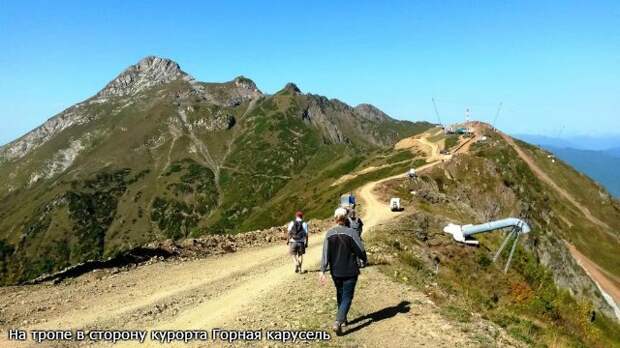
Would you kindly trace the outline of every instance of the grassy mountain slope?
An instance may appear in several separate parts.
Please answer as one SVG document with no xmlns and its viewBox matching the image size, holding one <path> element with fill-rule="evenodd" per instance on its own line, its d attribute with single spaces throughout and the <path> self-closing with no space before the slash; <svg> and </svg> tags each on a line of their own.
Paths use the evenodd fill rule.
<svg viewBox="0 0 620 348">
<path fill-rule="evenodd" d="M 403 197 L 405 206 L 415 205 L 418 210 L 379 232 L 370 247 L 376 263 L 385 263 L 382 270 L 397 280 L 419 287 L 433 297 L 443 313 L 458 321 L 470 321 L 473 315 L 480 315 L 499 324 L 515 337 L 532 346 L 591 346 L 602 347 L 617 346 L 620 341 L 620 327 L 612 318 L 614 314 L 590 279 L 573 260 L 564 242 L 570 242 L 614 277 L 620 268 L 616 255 L 620 247 L 618 240 L 587 220 L 568 202 L 538 179 L 508 144 L 495 134 L 489 134 L 489 141 L 473 145 L 470 154 L 462 155 L 435 168 L 416 182 L 398 181 L 392 183 L 388 194 Z M 617 234 L 620 215 L 618 202 L 592 181 L 561 163 L 550 164 L 545 152 L 523 143 L 519 143 L 551 177 L 612 228 L 608 232 Z M 502 271 L 507 252 L 494 264 L 491 259 L 504 237 L 500 232 L 477 236 L 482 245 L 478 248 L 457 244 L 441 229 L 448 223 L 478 223 L 508 216 L 527 218 L 533 231 L 519 242 L 509 273 L 504 275 Z"/>
<path fill-rule="evenodd" d="M 351 107 L 339 101 L 302 93 L 292 83 L 273 96 L 264 96 L 249 79 L 242 77 L 223 83 L 205 83 L 196 81 L 173 62 L 162 58 L 148 57 L 122 73 L 95 96 L 64 111 L 30 133 L 0 149 L 0 283 L 15 283 L 90 259 L 105 258 L 154 240 L 183 238 L 208 233 L 235 233 L 283 223 L 294 209 L 312 205 L 304 200 L 310 178 L 322 178 L 311 182 L 318 188 L 329 184 L 364 158 L 392 146 L 397 140 L 428 128 L 429 124 L 395 121 L 372 106 Z M 312 203 L 319 208 L 340 194 L 336 188 L 312 197 Z M 311 217 L 324 217 L 326 211 L 316 208 L 309 211 Z"/>
<path fill-rule="evenodd" d="M 356 114 L 355 110 L 340 102 L 328 100 L 319 96 L 300 94 L 295 87 L 289 86 L 278 93 L 261 101 L 241 122 L 239 135 L 234 141 L 223 165 L 221 183 L 224 198 L 220 210 L 209 219 L 214 222 L 213 229 L 217 232 L 233 232 L 266 227 L 282 222 L 282 214 L 288 214 L 295 209 L 305 209 L 311 216 L 326 217 L 325 210 L 313 209 L 313 205 L 323 206 L 337 199 L 342 189 L 324 192 L 331 182 L 355 168 L 363 158 L 383 148 L 391 146 L 396 140 L 425 130 L 430 126 L 424 123 L 416 124 L 383 119 L 379 122 L 373 121 Z"/>
<path fill-rule="evenodd" d="M 545 148 L 570 165 L 581 172 L 589 176 L 605 186 L 606 189 L 616 197 L 620 197 L 620 181 L 618 178 L 618 173 L 620 170 L 620 158 L 613 154 L 613 149 L 605 151 L 582 150 L 570 148 L 560 148 L 545 146 Z"/>
<path fill-rule="evenodd" d="M 592 215 L 607 224 L 607 229 L 594 225 L 586 219 L 570 204 L 558 199 L 562 203 L 557 205 L 558 211 L 558 217 L 564 224 L 562 230 L 567 240 L 574 244 L 589 258 L 604 268 L 605 271 L 620 280 L 620 261 L 617 257 L 617 252 L 619 245 L 618 231 L 620 231 L 620 203 L 614 198 L 600 185 L 585 175 L 576 171 L 562 161 L 551 162 L 548 157 L 548 152 L 526 144 L 521 145 L 545 172 L 549 174 L 558 185 L 569 192 L 580 203 L 588 208 Z"/>
</svg>

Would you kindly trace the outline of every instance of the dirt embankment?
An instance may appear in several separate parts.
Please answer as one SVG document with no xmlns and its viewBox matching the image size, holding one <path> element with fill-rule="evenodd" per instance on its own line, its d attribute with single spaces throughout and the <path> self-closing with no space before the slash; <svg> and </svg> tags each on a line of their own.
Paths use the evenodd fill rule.
<svg viewBox="0 0 620 348">
<path fill-rule="evenodd" d="M 574 245 L 566 242 L 566 244 L 571 254 L 577 261 L 580 266 L 587 272 L 589 276 L 597 282 L 600 287 L 604 290 L 618 303 L 620 298 L 620 287 L 619 289 L 620 282 L 612 276 L 608 274 L 597 265 L 576 249 Z"/>
</svg>

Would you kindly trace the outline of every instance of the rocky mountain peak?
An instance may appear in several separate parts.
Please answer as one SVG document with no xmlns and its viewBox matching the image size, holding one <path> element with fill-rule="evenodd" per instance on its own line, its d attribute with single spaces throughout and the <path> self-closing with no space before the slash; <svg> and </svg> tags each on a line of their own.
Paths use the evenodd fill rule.
<svg viewBox="0 0 620 348">
<path fill-rule="evenodd" d="M 286 84 L 283 90 L 285 92 L 290 92 L 294 94 L 301 94 L 301 91 L 297 85 L 291 82 L 290 82 Z"/>
<path fill-rule="evenodd" d="M 104 87 L 96 96 L 97 97 L 131 96 L 139 92 L 154 86 L 170 82 L 179 79 L 192 80 L 193 78 L 181 70 L 179 64 L 170 59 L 153 56 L 147 56 L 134 65 L 130 66 Z"/>
<path fill-rule="evenodd" d="M 386 114 L 382 111 L 373 105 L 364 103 L 356 106 L 354 109 L 356 113 L 362 116 L 367 119 L 375 121 L 384 121 L 391 120 L 391 117 Z"/>
<path fill-rule="evenodd" d="M 236 87 L 237 87 L 249 90 L 255 92 L 260 92 L 255 83 L 250 79 L 244 76 L 237 76 L 233 81 Z"/>
</svg>

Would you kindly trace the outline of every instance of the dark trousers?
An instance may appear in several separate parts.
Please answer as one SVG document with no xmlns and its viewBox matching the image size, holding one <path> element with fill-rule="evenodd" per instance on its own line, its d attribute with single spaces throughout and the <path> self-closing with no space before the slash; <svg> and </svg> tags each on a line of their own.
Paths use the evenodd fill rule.
<svg viewBox="0 0 620 348">
<path fill-rule="evenodd" d="M 342 323 L 346 321 L 348 312 L 351 306 L 352 301 L 354 294 L 354 292 L 358 277 L 357 276 L 353 277 L 349 277 L 345 278 L 337 277 L 332 277 L 334 284 L 336 288 L 338 311 L 337 312 L 336 321 Z"/>
</svg>

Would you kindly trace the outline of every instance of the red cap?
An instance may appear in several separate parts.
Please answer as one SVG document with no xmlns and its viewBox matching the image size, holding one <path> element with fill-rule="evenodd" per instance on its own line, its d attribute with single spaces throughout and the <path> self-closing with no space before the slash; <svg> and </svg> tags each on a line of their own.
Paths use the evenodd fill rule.
<svg viewBox="0 0 620 348">
<path fill-rule="evenodd" d="M 296 217 L 301 218 L 303 217 L 303 212 L 301 211 L 297 211 L 295 214 Z"/>
</svg>

